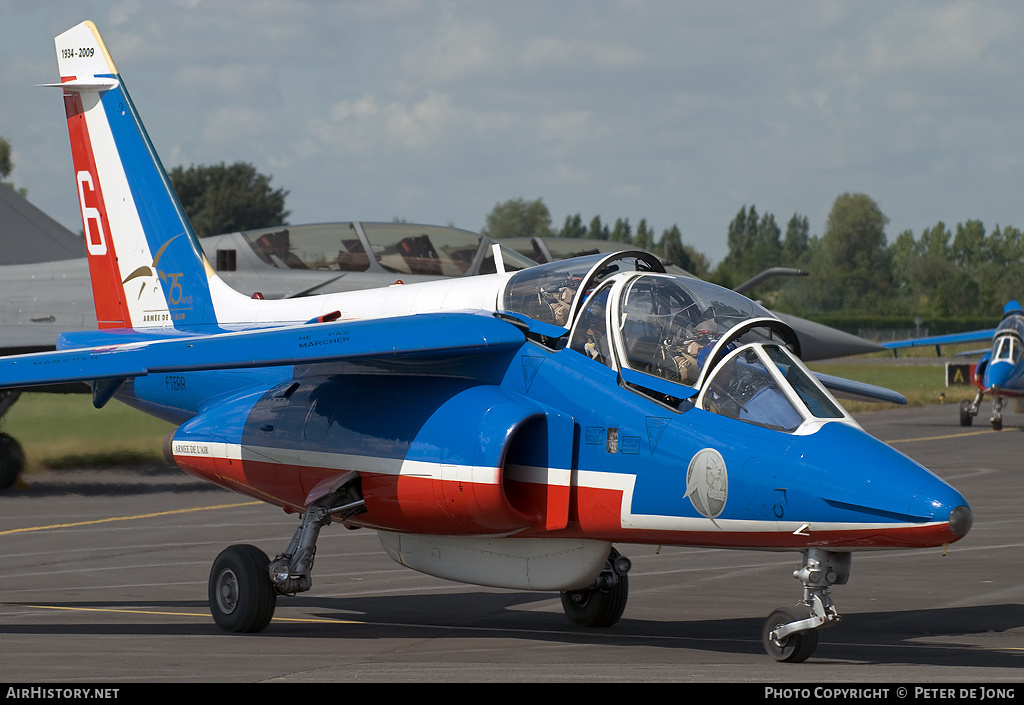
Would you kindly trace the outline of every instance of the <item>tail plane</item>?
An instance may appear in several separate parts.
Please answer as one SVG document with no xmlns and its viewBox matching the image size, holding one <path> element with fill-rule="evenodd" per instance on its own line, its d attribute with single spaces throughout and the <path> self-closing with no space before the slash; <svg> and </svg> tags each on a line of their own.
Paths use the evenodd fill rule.
<svg viewBox="0 0 1024 705">
<path fill-rule="evenodd" d="M 220 282 L 207 261 L 117 69 L 95 25 L 88 20 L 56 37 L 55 42 L 77 187 L 99 328 L 198 328 L 218 323 L 214 299 L 241 296 Z"/>
</svg>

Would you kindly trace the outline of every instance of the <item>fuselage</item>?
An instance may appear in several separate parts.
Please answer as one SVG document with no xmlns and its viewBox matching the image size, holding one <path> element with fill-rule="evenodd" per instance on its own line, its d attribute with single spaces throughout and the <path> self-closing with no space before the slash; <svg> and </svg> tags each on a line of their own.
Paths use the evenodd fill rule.
<svg viewBox="0 0 1024 705">
<path fill-rule="evenodd" d="M 353 470 L 360 475 L 367 510 L 350 523 L 388 531 L 457 536 L 584 538 L 626 542 L 778 549 L 825 546 L 834 550 L 939 545 L 957 540 L 970 524 L 964 497 L 926 469 L 863 432 L 777 339 L 740 336 L 711 343 L 688 379 L 688 355 L 668 339 L 669 325 L 679 329 L 679 309 L 666 316 L 650 298 L 679 284 L 666 275 L 620 273 L 602 282 L 575 281 L 557 289 L 542 282 L 537 299 L 506 274 L 328 296 L 302 303 L 301 319 L 337 311 L 354 325 L 395 326 L 402 316 L 470 308 L 482 316 L 508 310 L 509 301 L 543 304 L 540 326 L 567 325 L 569 342 L 552 346 L 550 338 L 527 335 L 519 347 L 466 358 L 434 356 L 392 362 L 387 360 L 142 376 L 121 386 L 122 400 L 180 424 L 172 444 L 173 457 L 183 469 L 236 491 L 300 512 L 337 476 Z M 265 320 L 282 321 L 282 309 L 260 303 Z M 331 345 L 338 341 L 318 338 L 316 323 L 309 325 L 309 344 Z M 698 300 L 710 285 L 686 282 Z M 707 327 L 695 314 L 687 329 Z M 723 328 L 735 322 L 718 312 Z"/>
</svg>

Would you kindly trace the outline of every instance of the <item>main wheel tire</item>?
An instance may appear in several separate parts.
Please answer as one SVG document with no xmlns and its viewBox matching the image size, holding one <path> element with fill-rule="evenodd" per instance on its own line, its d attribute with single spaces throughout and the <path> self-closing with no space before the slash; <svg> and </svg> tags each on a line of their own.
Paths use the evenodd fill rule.
<svg viewBox="0 0 1024 705">
<path fill-rule="evenodd" d="M 970 410 L 971 403 L 967 400 L 963 400 L 960 405 L 959 411 L 960 415 L 960 425 L 963 427 L 968 427 L 973 425 L 973 415 Z"/>
<path fill-rule="evenodd" d="M 269 559 L 263 551 L 252 545 L 233 545 L 222 551 L 212 565 L 208 588 L 210 609 L 215 622 L 224 630 L 236 633 L 253 633 L 261 631 L 271 622 L 276 606 L 276 593 L 269 577 Z"/>
<path fill-rule="evenodd" d="M 17 482 L 24 468 L 25 460 L 24 451 L 16 439 L 6 433 L 0 433 L 0 492 L 7 490 Z"/>
<path fill-rule="evenodd" d="M 996 431 L 1002 431 L 1002 419 L 1000 418 L 998 419 L 994 419 L 991 421 L 992 429 Z"/>
<path fill-rule="evenodd" d="M 807 630 L 793 633 L 779 640 L 771 639 L 771 632 L 784 625 L 805 619 L 810 615 L 806 608 L 794 607 L 783 607 L 774 611 L 764 623 L 762 631 L 762 641 L 766 652 L 776 660 L 782 662 L 796 663 L 803 662 L 812 655 L 816 648 L 818 641 L 818 634 L 816 629 Z"/>
<path fill-rule="evenodd" d="M 563 609 L 570 622 L 578 626 L 603 628 L 613 626 L 623 614 L 628 598 L 628 576 L 620 575 L 615 586 L 607 591 L 590 588 L 574 591 L 560 592 Z"/>
</svg>

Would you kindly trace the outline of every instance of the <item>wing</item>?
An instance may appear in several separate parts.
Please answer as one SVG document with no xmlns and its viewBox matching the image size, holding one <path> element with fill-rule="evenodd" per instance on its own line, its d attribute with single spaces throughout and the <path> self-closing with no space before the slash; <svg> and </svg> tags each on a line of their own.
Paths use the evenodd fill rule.
<svg viewBox="0 0 1024 705">
<path fill-rule="evenodd" d="M 370 320 L 339 321 L 204 335 L 179 335 L 168 339 L 175 331 L 166 329 L 162 332 L 128 330 L 92 333 L 92 345 L 57 351 L 0 358 L 0 388 L 21 387 L 81 381 L 117 380 L 159 373 L 283 366 L 339 361 L 448 356 L 519 349 L 525 339 L 519 328 L 484 313 L 438 313 Z"/>
<path fill-rule="evenodd" d="M 895 350 L 907 348 L 929 346 L 933 345 L 937 347 L 944 345 L 991 340 L 997 329 L 992 328 L 983 330 L 913 339 L 883 343 L 881 345 L 887 349 Z"/>
<path fill-rule="evenodd" d="M 882 387 L 825 374 L 814 371 L 815 377 L 838 398 L 856 401 L 887 403 L 905 405 L 909 402 L 904 396 L 895 391 Z"/>
</svg>

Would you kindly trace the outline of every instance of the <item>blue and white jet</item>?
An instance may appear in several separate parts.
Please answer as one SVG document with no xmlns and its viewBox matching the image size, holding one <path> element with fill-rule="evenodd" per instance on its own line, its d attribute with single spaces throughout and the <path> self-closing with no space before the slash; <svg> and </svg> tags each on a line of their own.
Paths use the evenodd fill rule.
<svg viewBox="0 0 1024 705">
<path fill-rule="evenodd" d="M 972 400 L 962 400 L 959 409 L 960 426 L 972 426 L 974 417 L 979 413 L 985 395 L 991 396 L 993 403 L 990 422 L 994 430 L 1001 430 L 1003 425 L 1003 409 L 1007 400 L 1013 400 L 1019 404 L 1024 397 L 1024 307 L 1014 299 L 1004 306 L 1002 319 L 996 328 L 969 332 L 928 337 L 882 344 L 897 354 L 899 349 L 935 345 L 937 352 L 942 350 L 940 346 L 971 342 L 991 341 L 991 349 L 982 353 L 976 365 L 970 381 L 979 389 Z"/>
<path fill-rule="evenodd" d="M 229 632 L 258 632 L 270 625 L 278 597 L 310 589 L 317 534 L 330 523 L 376 531 L 387 554 L 403 565 L 441 578 L 502 588 L 559 592 L 567 617 L 578 626 L 607 627 L 617 622 L 627 605 L 629 560 L 613 544 L 656 544 L 797 552 L 800 601 L 774 611 L 762 626 L 764 648 L 778 661 L 803 661 L 813 654 L 820 629 L 840 620 L 829 590 L 850 578 L 852 551 L 945 546 L 967 534 L 973 517 L 965 497 L 922 466 L 865 433 L 800 359 L 799 341 L 789 326 L 744 296 L 699 280 L 665 274 L 657 261 L 642 252 L 600 254 L 503 273 L 280 301 L 247 298 L 223 284 L 206 261 L 109 54 L 93 24 L 85 21 L 55 39 L 100 330 L 64 335 L 56 352 L 0 358 L 0 387 L 83 381 L 91 384 L 97 408 L 115 398 L 178 425 L 167 451 L 184 471 L 302 516 L 293 538 L 273 560 L 253 545 L 230 546 L 213 562 L 208 589 L 212 618 Z M 828 384 L 846 393 L 885 398 L 885 390 L 828 378 Z"/>
</svg>

